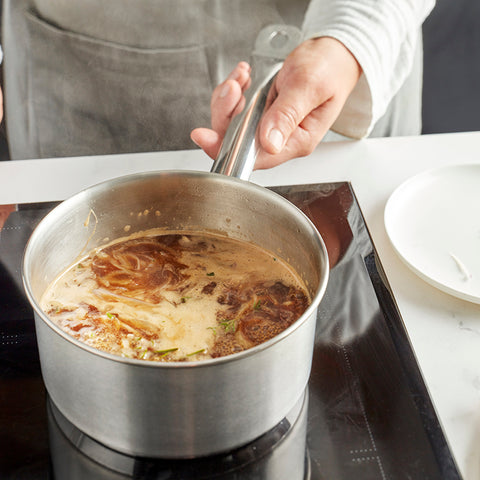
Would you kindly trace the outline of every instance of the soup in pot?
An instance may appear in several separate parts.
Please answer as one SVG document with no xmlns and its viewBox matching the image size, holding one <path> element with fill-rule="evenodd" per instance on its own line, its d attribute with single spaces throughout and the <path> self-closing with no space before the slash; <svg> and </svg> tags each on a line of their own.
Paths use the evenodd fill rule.
<svg viewBox="0 0 480 480">
<path fill-rule="evenodd" d="M 219 357 L 242 351 L 269 340 L 293 324 L 304 312 L 310 304 L 308 293 L 299 275 L 281 258 L 253 244 L 218 235 L 193 232 L 167 232 L 153 230 L 125 238 L 93 251 L 70 267 L 53 282 L 42 297 L 41 306 L 54 323 L 73 337 L 95 348 L 125 357 L 155 361 L 193 361 Z"/>
</svg>

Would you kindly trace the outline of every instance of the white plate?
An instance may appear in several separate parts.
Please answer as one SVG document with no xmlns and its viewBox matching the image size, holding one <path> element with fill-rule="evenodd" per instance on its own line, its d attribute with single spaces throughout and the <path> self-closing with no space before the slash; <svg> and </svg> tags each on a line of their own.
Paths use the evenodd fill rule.
<svg viewBox="0 0 480 480">
<path fill-rule="evenodd" d="M 467 165 L 451 166 L 428 171 L 411 178 L 397 188 L 387 202 L 384 219 L 387 234 L 395 250 L 411 269 L 427 282 L 448 293 L 471 302 L 480 303 L 480 163 Z"/>
</svg>

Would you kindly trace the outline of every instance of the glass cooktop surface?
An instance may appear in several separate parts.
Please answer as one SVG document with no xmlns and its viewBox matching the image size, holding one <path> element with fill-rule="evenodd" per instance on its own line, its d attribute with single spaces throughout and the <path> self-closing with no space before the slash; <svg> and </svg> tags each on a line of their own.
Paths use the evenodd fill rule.
<svg viewBox="0 0 480 480">
<path fill-rule="evenodd" d="M 21 277 L 21 264 L 24 247 L 35 226 L 56 203 L 20 204 L 9 215 L 0 231 L 0 452 L 0 478 L 4 480 L 23 479 L 35 480 L 46 479 L 225 479 L 398 480 L 402 479 L 447 480 L 461 479 L 424 383 L 405 329 L 350 184 L 342 182 L 272 188 L 294 203 L 312 219 L 325 240 L 331 264 L 329 283 L 318 312 L 315 346 L 310 381 L 304 395 L 291 413 L 271 431 L 250 444 L 229 453 L 205 458 L 177 461 L 134 458 L 111 450 L 85 435 L 67 421 L 49 399 L 42 380 L 36 340 L 33 312 L 24 294 Z"/>
</svg>

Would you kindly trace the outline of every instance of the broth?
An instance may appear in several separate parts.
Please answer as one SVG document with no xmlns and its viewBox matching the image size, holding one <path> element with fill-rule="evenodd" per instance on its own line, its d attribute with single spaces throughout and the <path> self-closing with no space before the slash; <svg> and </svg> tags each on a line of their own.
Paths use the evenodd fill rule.
<svg viewBox="0 0 480 480">
<path fill-rule="evenodd" d="M 285 261 L 256 245 L 218 235 L 192 232 L 166 232 L 153 230 L 125 238 L 91 252 L 84 258 L 70 267 L 51 284 L 41 299 L 41 308 L 64 331 L 92 347 L 125 357 L 156 361 L 193 361 L 224 356 L 250 348 L 274 337 L 294 323 L 304 312 L 310 303 L 307 291 L 300 277 Z"/>
</svg>

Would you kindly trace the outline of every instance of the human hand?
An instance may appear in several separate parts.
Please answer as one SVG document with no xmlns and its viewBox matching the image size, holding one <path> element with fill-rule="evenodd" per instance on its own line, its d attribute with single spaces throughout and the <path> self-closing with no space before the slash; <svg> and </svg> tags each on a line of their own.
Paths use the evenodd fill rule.
<svg viewBox="0 0 480 480">
<path fill-rule="evenodd" d="M 349 95 L 360 77 L 361 69 L 355 58 L 341 42 L 329 37 L 322 37 L 314 39 L 306 40 L 290 53 L 275 79 L 267 100 L 267 106 L 258 128 L 260 146 L 255 169 L 270 168 L 293 158 L 310 154 L 325 135 L 340 113 Z M 192 131 L 191 138 L 198 145 L 212 158 L 216 158 L 224 135 L 232 118 L 244 108 L 245 102 L 244 92 L 250 84 L 250 70 L 246 62 L 241 62 L 228 77 L 226 81 L 217 86 L 212 95 L 211 106 L 212 129 L 198 128 Z"/>
<path fill-rule="evenodd" d="M 210 104 L 212 129 L 204 128 L 196 128 L 191 133 L 192 140 L 204 150 L 211 158 L 215 159 L 220 149 L 224 137 L 232 118 L 243 110 L 246 101 L 244 93 L 251 84 L 251 66 L 246 62 L 240 62 L 232 71 L 224 82 L 218 85 L 213 91 Z"/>
</svg>

